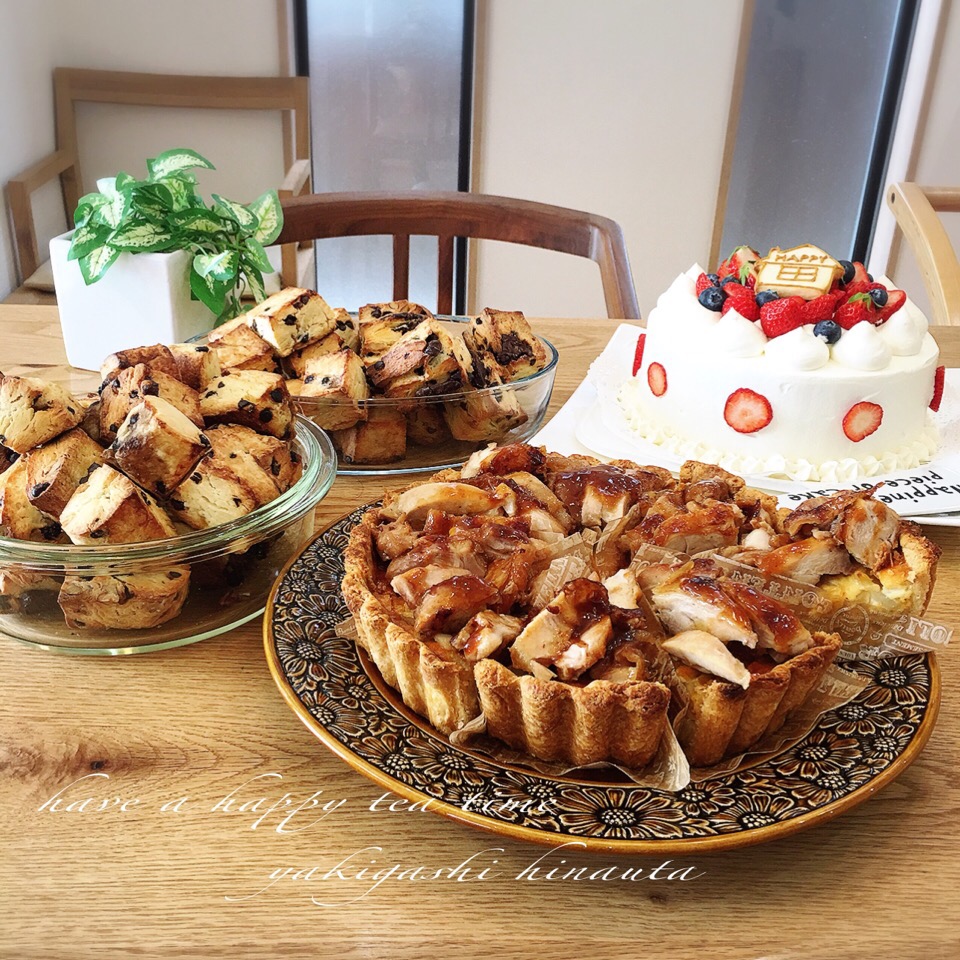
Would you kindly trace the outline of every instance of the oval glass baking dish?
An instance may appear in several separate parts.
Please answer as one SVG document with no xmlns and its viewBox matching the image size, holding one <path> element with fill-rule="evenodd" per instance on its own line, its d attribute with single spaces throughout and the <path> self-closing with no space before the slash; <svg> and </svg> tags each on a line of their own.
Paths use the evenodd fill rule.
<svg viewBox="0 0 960 960">
<path fill-rule="evenodd" d="M 313 535 L 315 507 L 329 491 L 336 474 L 336 454 L 326 433 L 302 417 L 298 418 L 294 448 L 304 464 L 301 477 L 282 495 L 237 520 L 163 540 L 105 546 L 46 544 L 0 537 L 0 573 L 5 579 L 0 595 L 0 635 L 46 650 L 78 654 L 119 655 L 163 650 L 219 635 L 263 613 L 268 592 L 282 568 Z M 101 620 L 113 618 L 115 626 L 69 625 L 58 600 L 62 591 L 72 592 L 74 605 L 92 597 Z M 174 604 L 179 612 L 155 626 L 133 628 L 131 621 L 163 618 L 172 608 L 164 604 Z"/>
<path fill-rule="evenodd" d="M 538 337 L 548 357 L 544 367 L 531 375 L 499 385 L 436 395 L 395 398 L 376 396 L 357 401 L 344 397 L 311 397 L 297 394 L 296 381 L 287 381 L 299 412 L 330 433 L 339 457 L 338 473 L 345 474 L 394 475 L 460 466 L 474 452 L 492 442 L 504 444 L 529 440 L 541 426 L 550 402 L 558 360 L 558 351 L 548 340 Z M 442 322 L 454 335 L 469 319 L 443 318 Z"/>
</svg>

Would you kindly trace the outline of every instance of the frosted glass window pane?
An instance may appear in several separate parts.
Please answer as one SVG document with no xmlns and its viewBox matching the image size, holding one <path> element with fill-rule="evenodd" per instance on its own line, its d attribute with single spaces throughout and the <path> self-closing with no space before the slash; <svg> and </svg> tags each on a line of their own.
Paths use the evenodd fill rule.
<svg viewBox="0 0 960 960">
<path fill-rule="evenodd" d="M 759 0 L 755 8 L 721 247 L 724 255 L 740 243 L 750 243 L 762 252 L 774 245 L 785 247 L 809 241 L 843 258 L 852 252 L 867 183 L 867 174 L 876 136 L 881 103 L 889 77 L 895 30 L 902 3 L 894 0 Z"/>
<path fill-rule="evenodd" d="M 306 0 L 312 116 L 312 145 L 315 191 L 457 190 L 464 7 L 462 0 L 420 0 L 398 3 L 391 0 Z M 317 286 L 329 301 L 354 309 L 361 304 L 392 297 L 392 242 L 384 237 L 323 240 L 317 246 Z M 414 238 L 410 243 L 410 298 L 435 308 L 437 293 L 435 238 Z"/>
</svg>

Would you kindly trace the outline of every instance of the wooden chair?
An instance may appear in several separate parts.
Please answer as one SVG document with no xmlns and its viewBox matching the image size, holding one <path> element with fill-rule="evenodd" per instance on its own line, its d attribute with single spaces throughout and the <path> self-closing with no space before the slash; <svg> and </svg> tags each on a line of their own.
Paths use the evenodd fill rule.
<svg viewBox="0 0 960 960">
<path fill-rule="evenodd" d="M 888 188 L 887 201 L 906 240 L 916 258 L 931 304 L 931 322 L 935 324 L 960 324 L 960 262 L 937 212 L 960 213 L 960 187 L 926 187 L 910 182 L 900 182 Z"/>
<path fill-rule="evenodd" d="M 410 236 L 426 235 L 438 237 L 438 312 L 449 314 L 453 309 L 454 237 L 507 241 L 589 258 L 598 264 L 609 318 L 640 319 L 640 315 L 622 231 L 618 224 L 604 217 L 541 203 L 480 194 L 411 191 L 407 193 L 332 193 L 300 196 L 283 201 L 284 225 L 278 243 L 361 235 L 393 235 L 393 299 L 406 299 L 408 292 Z"/>
<path fill-rule="evenodd" d="M 59 177 L 66 220 L 70 226 L 80 196 L 85 192 L 79 162 L 75 108 L 78 103 L 102 103 L 151 107 L 262 110 L 282 111 L 284 128 L 283 158 L 286 175 L 277 190 L 282 199 L 302 194 L 310 185 L 309 82 L 306 77 L 228 77 L 165 75 L 66 68 L 56 68 L 53 73 L 56 115 L 56 151 L 14 177 L 6 186 L 6 197 L 13 224 L 18 273 L 22 283 L 41 266 L 31 197 L 41 186 Z M 281 276 L 290 282 L 297 282 L 296 245 L 289 245 L 282 250 Z"/>
</svg>

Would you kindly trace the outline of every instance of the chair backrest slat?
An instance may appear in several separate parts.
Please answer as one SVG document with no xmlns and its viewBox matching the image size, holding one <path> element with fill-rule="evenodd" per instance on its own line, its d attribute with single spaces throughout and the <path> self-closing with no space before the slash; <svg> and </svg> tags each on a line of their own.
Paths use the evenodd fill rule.
<svg viewBox="0 0 960 960">
<path fill-rule="evenodd" d="M 438 312 L 452 312 L 454 237 L 511 242 L 589 258 L 599 265 L 608 316 L 626 319 L 640 318 L 625 242 L 619 225 L 608 218 L 546 204 L 482 194 L 411 191 L 407 193 L 336 193 L 302 196 L 283 202 L 285 221 L 278 243 L 363 235 L 389 235 L 394 237 L 394 297 L 405 298 L 408 287 L 410 235 L 438 237 Z"/>
<path fill-rule="evenodd" d="M 925 187 L 909 181 L 891 185 L 887 192 L 887 201 L 906 240 L 914 254 L 930 300 L 933 323 L 943 325 L 960 325 L 960 262 L 938 212 L 960 212 L 960 187 Z"/>
</svg>

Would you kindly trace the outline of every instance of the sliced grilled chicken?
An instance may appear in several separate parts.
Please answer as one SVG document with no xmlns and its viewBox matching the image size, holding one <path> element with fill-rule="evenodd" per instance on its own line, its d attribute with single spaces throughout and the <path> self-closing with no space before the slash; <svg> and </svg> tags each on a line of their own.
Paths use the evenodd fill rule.
<svg viewBox="0 0 960 960">
<path fill-rule="evenodd" d="M 422 639 L 440 633 L 456 634 L 476 614 L 486 608 L 495 597 L 496 591 L 481 578 L 467 574 L 447 578 L 429 587 L 421 597 L 416 610 L 414 625 L 417 633 Z"/>
<path fill-rule="evenodd" d="M 561 680 L 575 679 L 603 657 L 613 632 L 606 589 L 600 584 L 586 579 L 569 581 L 557 596 L 526 625 L 511 647 L 511 659 L 515 667 L 542 678 L 553 677 L 552 667 Z"/>
<path fill-rule="evenodd" d="M 386 577 L 391 580 L 398 575 L 420 566 L 458 567 L 469 573 L 482 576 L 486 570 L 487 564 L 479 547 L 471 540 L 437 536 L 419 538 L 414 548 L 391 561 L 387 566 Z"/>
<path fill-rule="evenodd" d="M 778 653 L 792 656 L 803 652 L 813 646 L 813 640 L 809 632 L 789 609 L 774 599 L 741 582 L 733 580 L 723 580 L 720 585 L 729 598 L 749 617 L 758 637 L 758 646 L 773 650 Z"/>
<path fill-rule="evenodd" d="M 691 504 L 692 509 L 684 513 L 679 512 L 665 519 L 651 531 L 650 542 L 671 550 L 692 554 L 736 544 L 743 519 L 742 511 L 734 504 L 714 501 L 704 505 Z"/>
<path fill-rule="evenodd" d="M 415 607 L 428 589 L 436 584 L 457 576 L 463 576 L 465 572 L 463 567 L 448 567 L 432 565 L 426 566 L 416 566 L 390 579 L 390 587 L 407 602 L 411 607 Z"/>
<path fill-rule="evenodd" d="M 399 519 L 378 527 L 375 534 L 377 550 L 381 558 L 389 562 L 405 553 L 414 547 L 419 535 L 405 520 Z"/>
<path fill-rule="evenodd" d="M 470 484 L 454 482 L 431 482 L 410 488 L 389 499 L 382 509 L 382 514 L 390 518 L 404 517 L 413 524 L 423 519 L 431 509 L 453 514 L 479 514 L 498 511 L 504 502 L 502 497 Z"/>
<path fill-rule="evenodd" d="M 496 656 L 513 640 L 518 636 L 523 628 L 523 621 L 517 617 L 486 611 L 482 611 L 470 619 L 467 623 L 452 640 L 452 645 L 463 654 L 466 659 L 475 662 L 485 658 Z"/>
<path fill-rule="evenodd" d="M 469 479 L 481 473 L 488 473 L 506 475 L 519 471 L 535 474 L 543 472 L 545 458 L 541 449 L 522 443 L 517 443 L 498 447 L 494 444 L 471 455 L 462 468 L 460 476 L 464 479 Z"/>
<path fill-rule="evenodd" d="M 715 578 L 698 574 L 682 574 L 657 585 L 652 590 L 651 601 L 660 619 L 670 632 L 677 633 L 688 630 L 704 630 L 724 642 L 737 641 L 751 648 L 756 646 L 757 636 L 747 616 L 723 591 Z"/>
<path fill-rule="evenodd" d="M 747 669 L 726 647 L 718 638 L 702 630 L 687 630 L 662 642 L 661 646 L 671 655 L 700 670 L 740 686 L 745 689 L 749 686 L 751 675 Z"/>
<path fill-rule="evenodd" d="M 830 537 L 816 537 L 812 536 L 772 550 L 756 559 L 756 567 L 767 576 L 779 575 L 815 585 L 823 575 L 844 574 L 852 571 L 853 563 L 846 549 Z"/>
<path fill-rule="evenodd" d="M 639 607 L 642 593 L 635 574 L 627 567 L 619 571 L 602 581 L 603 585 L 607 590 L 610 604 L 623 609 L 635 609 Z"/>
<path fill-rule="evenodd" d="M 889 563 L 895 548 L 899 542 L 900 517 L 885 504 L 877 500 L 860 498 L 847 506 L 833 526 L 832 533 L 839 540 L 854 559 L 875 571 Z"/>
<path fill-rule="evenodd" d="M 829 497 L 817 497 L 806 501 L 786 516 L 783 521 L 783 530 L 791 536 L 804 532 L 808 534 L 814 529 L 829 530 L 848 506 L 859 499 L 870 499 L 878 488 L 876 486 L 864 491 L 848 490 L 841 491 Z"/>
</svg>

